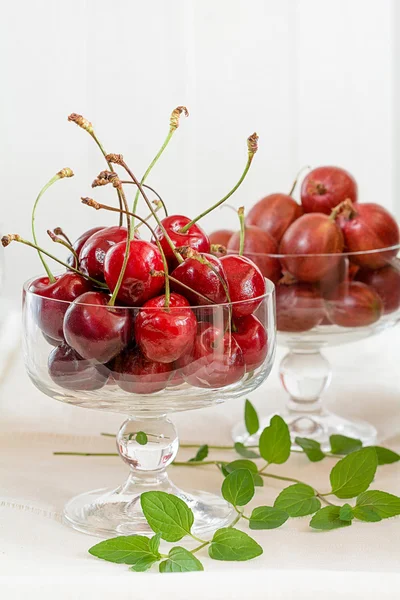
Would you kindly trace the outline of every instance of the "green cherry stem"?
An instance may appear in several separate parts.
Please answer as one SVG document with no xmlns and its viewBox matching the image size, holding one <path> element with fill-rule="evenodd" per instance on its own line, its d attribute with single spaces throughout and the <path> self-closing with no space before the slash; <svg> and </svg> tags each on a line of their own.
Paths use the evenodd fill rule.
<svg viewBox="0 0 400 600">
<path fill-rule="evenodd" d="M 307 170 L 311 169 L 311 166 L 307 165 L 306 165 L 302 167 L 297 174 L 295 179 L 290 190 L 288 195 L 291 196 L 294 192 L 301 174 L 304 170 L 309 169 Z"/>
<path fill-rule="evenodd" d="M 208 214 L 226 201 L 230 197 L 234 194 L 234 193 L 240 186 L 244 180 L 250 168 L 254 156 L 257 151 L 258 147 L 258 137 L 256 132 L 249 137 L 247 141 L 248 151 L 248 157 L 247 161 L 246 166 L 240 178 L 233 188 L 223 198 L 185 225 L 180 231 L 184 233 L 193 225 L 202 218 Z"/>
<path fill-rule="evenodd" d="M 61 245 L 68 249 L 74 257 L 75 261 L 75 263 L 79 269 L 79 259 L 78 255 L 71 244 L 57 236 L 53 231 L 47 229 L 47 233 L 52 241 Z"/>
<path fill-rule="evenodd" d="M 240 226 L 240 231 L 239 252 L 239 256 L 243 256 L 244 251 L 245 237 L 245 229 L 244 212 L 244 208 L 243 206 L 238 209 L 237 213 L 239 218 Z"/>
<path fill-rule="evenodd" d="M 72 248 L 73 244 L 70 238 L 65 233 L 61 227 L 57 227 L 53 229 L 53 233 L 58 236 L 60 236 L 65 239 L 66 243 L 67 242 Z"/>
<path fill-rule="evenodd" d="M 85 274 L 61 260 L 51 254 L 42 248 L 35 244 L 29 241 L 22 238 L 17 234 L 9 234 L 2 237 L 1 240 L 2 246 L 5 247 L 9 245 L 13 241 L 21 243 L 25 245 L 33 248 L 39 251 L 58 263 L 67 268 L 67 269 L 76 273 L 87 279 L 93 283 L 99 288 L 108 289 L 105 284 Z"/>
<path fill-rule="evenodd" d="M 35 228 L 35 222 L 36 210 L 39 202 L 41 198 L 48 188 L 50 188 L 54 183 L 60 179 L 68 177 L 72 177 L 74 175 L 71 169 L 65 168 L 58 172 L 55 176 L 50 179 L 40 191 L 34 203 L 31 216 L 31 226 L 32 236 L 35 244 L 38 245 Z M 38 251 L 38 254 L 41 261 L 49 279 L 50 283 L 55 283 L 55 278 L 43 257 L 41 251 Z"/>
<path fill-rule="evenodd" d="M 153 203 L 155 207 L 154 211 L 158 212 L 162 206 L 162 203 L 158 200 L 154 200 Z M 152 217 L 153 216 L 152 213 L 149 213 L 145 218 L 144 216 L 144 221 L 149 221 Z M 143 223 L 141 222 L 136 226 L 135 227 L 135 231 L 139 230 Z"/>
<path fill-rule="evenodd" d="M 161 203 L 165 213 L 166 218 L 168 215 L 168 211 L 166 207 L 165 203 L 160 195 L 155 189 L 150 186 L 146 184 L 141 184 L 143 188 L 147 189 L 154 193 L 157 197 L 158 199 Z M 128 180 L 123 180 L 121 182 L 124 186 L 125 184 L 132 185 L 136 185 L 134 181 Z"/>
<path fill-rule="evenodd" d="M 144 174 L 141 179 L 140 184 L 142 185 L 145 181 L 153 168 L 161 156 L 168 145 L 174 133 L 179 126 L 179 118 L 182 113 L 184 113 L 186 117 L 189 115 L 187 108 L 183 106 L 179 106 L 173 110 L 170 116 L 170 128 L 168 134 L 165 139 L 162 145 L 146 170 Z M 133 214 L 137 212 L 137 206 L 139 198 L 140 192 L 139 186 L 135 196 L 132 210 Z"/>
</svg>

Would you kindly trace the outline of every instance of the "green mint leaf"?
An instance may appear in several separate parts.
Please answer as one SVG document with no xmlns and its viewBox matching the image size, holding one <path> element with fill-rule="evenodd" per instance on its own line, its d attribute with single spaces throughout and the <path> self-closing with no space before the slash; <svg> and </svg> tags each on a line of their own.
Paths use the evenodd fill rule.
<svg viewBox="0 0 400 600">
<path fill-rule="evenodd" d="M 184 548 L 178 546 L 171 549 L 168 555 L 168 559 L 160 563 L 159 570 L 162 573 L 174 573 L 179 572 L 202 571 L 204 570 L 201 562 L 191 552 Z"/>
<path fill-rule="evenodd" d="M 234 506 L 245 506 L 253 497 L 255 492 L 252 474 L 248 469 L 238 469 L 229 474 L 224 480 L 221 488 L 222 494 L 225 500 Z"/>
<path fill-rule="evenodd" d="M 259 450 L 260 454 L 268 463 L 281 464 L 287 461 L 290 455 L 291 445 L 290 433 L 287 425 L 283 419 L 280 416 L 276 415 L 272 417 L 269 426 L 265 428 L 261 434 L 259 441 Z"/>
<path fill-rule="evenodd" d="M 319 510 L 312 518 L 310 522 L 310 526 L 315 529 L 327 531 L 351 525 L 351 521 L 340 520 L 340 506 L 328 506 Z"/>
<path fill-rule="evenodd" d="M 286 511 L 290 517 L 299 517 L 314 513 L 320 509 L 321 505 L 320 500 L 315 496 L 315 492 L 313 488 L 305 484 L 294 484 L 284 489 L 284 490 L 279 494 L 274 503 L 274 507 Z"/>
<path fill-rule="evenodd" d="M 279 527 L 286 522 L 290 515 L 287 512 L 274 507 L 262 506 L 254 509 L 250 517 L 249 527 L 253 530 L 270 529 L 278 528 Z"/>
<path fill-rule="evenodd" d="M 389 493 L 376 490 L 370 490 L 360 494 L 357 498 L 355 508 L 366 508 L 374 511 L 377 515 L 383 519 L 392 517 L 400 514 L 400 497 L 393 495 Z"/>
<path fill-rule="evenodd" d="M 161 558 L 158 552 L 158 545 L 154 540 L 155 536 L 150 539 L 148 537 L 139 535 L 134 535 L 130 536 L 122 536 L 103 541 L 90 548 L 89 553 L 94 556 L 107 561 L 116 563 L 132 565 L 132 570 L 137 571 L 145 571 Z"/>
<path fill-rule="evenodd" d="M 300 446 L 304 452 L 311 462 L 318 462 L 324 459 L 326 455 L 321 449 L 320 443 L 314 440 L 300 437 L 296 437 L 295 440 L 296 444 Z"/>
<path fill-rule="evenodd" d="M 393 451 L 384 447 L 374 446 L 374 448 L 377 454 L 378 464 L 379 465 L 391 464 L 400 461 L 400 454 Z"/>
<path fill-rule="evenodd" d="M 354 517 L 353 508 L 347 503 L 340 507 L 339 516 L 340 520 L 345 521 L 351 521 Z"/>
<path fill-rule="evenodd" d="M 244 444 L 240 442 L 235 442 L 234 447 L 235 451 L 240 455 L 245 458 L 251 459 L 252 458 L 259 458 L 259 454 L 250 449 L 247 448 Z"/>
<path fill-rule="evenodd" d="M 367 489 L 373 480 L 377 467 L 377 457 L 375 448 L 367 447 L 351 453 L 340 460 L 332 469 L 330 475 L 330 480 L 332 488 L 332 493 L 339 498 L 345 499 L 354 497 Z"/>
<path fill-rule="evenodd" d="M 378 522 L 383 519 L 379 515 L 374 509 L 367 507 L 360 506 L 360 507 L 355 506 L 353 510 L 354 516 L 359 520 L 369 522 Z"/>
<path fill-rule="evenodd" d="M 244 561 L 249 560 L 261 555 L 264 552 L 259 544 L 247 534 L 232 527 L 228 527 L 220 529 L 215 532 L 209 548 L 209 556 L 213 559 L 227 561 Z"/>
<path fill-rule="evenodd" d="M 139 431 L 136 435 L 136 442 L 141 445 L 146 445 L 148 442 L 148 437 L 146 433 L 142 431 Z"/>
<path fill-rule="evenodd" d="M 244 416 L 246 429 L 250 436 L 258 432 L 259 426 L 259 419 L 256 410 L 250 401 L 246 398 L 245 405 L 245 412 Z"/>
<path fill-rule="evenodd" d="M 194 519 L 193 512 L 184 501 L 174 495 L 159 491 L 152 491 L 142 493 L 140 498 L 142 510 L 149 525 L 155 533 L 159 533 L 162 539 L 169 542 L 175 542 L 190 534 L 191 529 Z"/>
<path fill-rule="evenodd" d="M 337 434 L 330 435 L 330 439 L 331 451 L 335 454 L 341 454 L 346 455 L 362 448 L 362 441 L 358 439 L 353 438 Z"/>
<path fill-rule="evenodd" d="M 257 473 L 258 471 L 258 467 L 253 461 L 241 459 L 239 459 L 226 464 L 225 463 L 225 468 L 228 474 L 240 469 L 247 469 L 251 472 L 253 473 Z"/>
<path fill-rule="evenodd" d="M 190 458 L 188 462 L 197 462 L 202 461 L 207 457 L 209 452 L 209 448 L 207 444 L 205 444 L 200 446 L 195 456 L 196 457 Z"/>
<path fill-rule="evenodd" d="M 253 478 L 253 482 L 256 487 L 263 487 L 264 485 L 264 481 L 262 477 L 262 476 L 257 473 L 252 473 Z"/>
<path fill-rule="evenodd" d="M 153 537 L 149 539 L 149 547 L 151 551 L 155 554 L 158 554 L 161 537 L 162 536 L 158 533 L 153 536 Z"/>
</svg>

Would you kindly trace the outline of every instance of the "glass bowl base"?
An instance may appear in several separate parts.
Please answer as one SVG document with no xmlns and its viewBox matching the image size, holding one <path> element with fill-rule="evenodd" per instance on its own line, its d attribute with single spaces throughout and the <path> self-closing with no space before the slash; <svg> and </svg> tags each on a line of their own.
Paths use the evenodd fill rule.
<svg viewBox="0 0 400 600">
<path fill-rule="evenodd" d="M 121 489 L 109 490 L 104 488 L 81 494 L 73 498 L 64 507 L 64 522 L 75 530 L 100 537 L 106 538 L 123 535 L 154 535 L 143 514 L 140 503 L 140 493 L 128 494 Z M 192 527 L 192 533 L 197 536 L 203 538 L 211 537 L 215 530 L 230 525 L 234 520 L 236 513 L 232 506 L 219 496 L 203 491 L 184 492 L 171 484 L 167 488 L 162 485 L 162 491 L 175 494 L 188 504 L 194 514 L 194 523 Z M 158 491 L 157 488 L 151 491 Z"/>
<path fill-rule="evenodd" d="M 329 437 L 334 434 L 338 434 L 361 440 L 364 445 L 374 445 L 376 442 L 377 430 L 370 424 L 363 421 L 353 421 L 327 411 L 321 411 L 318 413 L 303 413 L 287 411 L 282 411 L 274 414 L 278 414 L 284 419 L 288 426 L 291 434 L 293 449 L 301 449 L 295 442 L 295 437 L 304 437 L 312 439 L 320 443 L 323 451 L 330 451 L 330 446 Z M 273 414 L 261 419 L 259 432 L 251 436 L 249 436 L 243 423 L 236 425 L 232 430 L 232 437 L 235 442 L 241 442 L 247 445 L 256 445 L 259 441 L 259 436 L 264 428 L 268 426 Z"/>
</svg>

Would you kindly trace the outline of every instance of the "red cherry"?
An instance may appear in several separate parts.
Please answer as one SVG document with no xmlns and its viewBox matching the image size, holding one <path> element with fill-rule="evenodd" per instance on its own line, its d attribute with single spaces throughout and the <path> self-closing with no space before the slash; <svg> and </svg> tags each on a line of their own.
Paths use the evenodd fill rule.
<svg viewBox="0 0 400 600">
<path fill-rule="evenodd" d="M 221 245 L 227 247 L 228 243 L 234 232 L 231 230 L 226 229 L 223 229 L 212 232 L 209 236 L 209 240 L 211 245 Z"/>
<path fill-rule="evenodd" d="M 87 292 L 79 297 L 71 304 L 66 312 L 64 320 L 64 336 L 68 344 L 82 357 L 89 360 L 95 360 L 100 363 L 106 363 L 120 353 L 130 341 L 131 331 L 131 317 L 129 309 L 125 309 L 108 306 L 109 296 L 100 292 Z"/>
<path fill-rule="evenodd" d="M 236 340 L 243 353 L 246 367 L 246 372 L 251 372 L 263 364 L 268 352 L 268 344 L 267 333 L 263 325 L 254 315 L 249 315 L 234 321 L 235 329 L 231 336 Z"/>
<path fill-rule="evenodd" d="M 287 228 L 298 218 L 303 214 L 303 208 L 289 195 L 281 193 L 275 193 L 267 196 L 262 199 L 253 206 L 249 212 L 246 219 L 246 225 L 253 225 L 258 227 L 269 234 L 278 244 Z"/>
<path fill-rule="evenodd" d="M 54 382 L 61 387 L 71 390 L 79 390 L 92 391 L 100 389 L 104 386 L 108 378 L 108 369 L 102 365 L 95 365 L 91 362 L 82 358 L 70 347 L 67 344 L 63 343 L 52 350 L 49 356 L 48 365 L 49 375 Z"/>
<path fill-rule="evenodd" d="M 254 313 L 262 300 L 248 301 L 253 299 L 258 298 L 266 293 L 266 286 L 264 278 L 259 268 L 247 257 L 235 255 L 228 255 L 221 258 L 221 262 L 223 267 L 228 285 L 230 296 L 232 302 L 241 302 L 241 304 L 233 305 L 232 309 L 233 317 L 238 318 Z"/>
<path fill-rule="evenodd" d="M 186 299 L 178 294 L 171 294 L 169 308 L 165 308 L 165 295 L 154 298 L 145 303 L 135 320 L 135 339 L 143 354 L 150 360 L 165 363 L 171 363 L 192 349 L 197 328 L 197 320 Z"/>
<path fill-rule="evenodd" d="M 190 356 L 185 359 L 185 365 L 182 369 L 182 373 L 187 383 L 196 387 L 207 388 L 220 388 L 234 383 L 240 380 L 245 374 L 245 363 L 243 353 L 237 341 L 228 333 L 224 333 L 221 329 L 208 325 L 200 328 L 195 340 L 194 346 Z"/>
<path fill-rule="evenodd" d="M 335 324 L 345 327 L 358 327 L 371 325 L 380 319 L 383 311 L 383 304 L 381 298 L 373 289 L 361 282 L 348 282 L 344 281 L 326 301 L 326 305 L 329 319 Z"/>
<path fill-rule="evenodd" d="M 343 251 L 343 237 L 339 228 L 331 218 L 323 214 L 317 213 L 310 213 L 302 216 L 293 223 L 284 234 L 280 244 L 279 253 L 283 255 L 302 255 L 300 256 L 286 256 L 280 260 L 282 265 L 292 276 L 301 281 L 310 282 L 315 282 L 324 278 L 330 270 L 336 269 L 342 257 L 337 255 Z M 315 256 L 317 254 L 332 254 L 336 256 Z"/>
<path fill-rule="evenodd" d="M 172 372 L 172 364 L 163 363 L 151 361 L 147 358 L 137 349 L 127 349 L 113 360 L 110 366 L 115 381 L 120 388 L 127 392 L 137 394 L 151 394 L 163 390 L 166 386 Z"/>
<path fill-rule="evenodd" d="M 85 274 L 100 281 L 104 281 L 104 268 L 105 256 L 107 252 L 111 247 L 120 242 L 126 241 L 127 233 L 127 229 L 123 227 L 114 226 L 105 228 L 91 235 L 82 246 L 79 256 L 80 268 Z"/>
<path fill-rule="evenodd" d="M 83 277 L 77 273 L 67 272 L 56 277 L 56 281 L 51 284 L 48 277 L 41 277 L 35 280 L 29 287 L 29 291 L 43 298 L 39 300 L 35 298 L 35 315 L 37 324 L 43 333 L 54 340 L 64 340 L 63 327 L 63 321 L 70 302 L 74 301 L 75 299 L 91 289 L 90 283 Z"/>
<path fill-rule="evenodd" d="M 332 209 L 345 200 L 349 199 L 353 202 L 357 202 L 357 183 L 350 173 L 341 168 L 332 166 L 325 166 L 316 168 L 307 174 L 303 181 L 301 188 L 301 202 L 305 212 L 324 213 L 329 215 Z"/>
<path fill-rule="evenodd" d="M 104 229 L 105 229 L 105 226 L 101 226 L 99 227 L 95 227 L 88 230 L 79 236 L 72 246 L 74 250 L 79 257 L 81 250 L 86 241 L 95 233 Z M 71 253 L 67 259 L 67 263 L 71 266 L 77 268 L 77 265 L 75 263 L 75 258 Z"/>
<path fill-rule="evenodd" d="M 179 231 L 192 220 L 187 217 L 180 215 L 171 215 L 161 220 L 162 224 L 176 248 L 185 247 L 189 247 L 199 252 L 210 253 L 210 241 L 206 233 L 196 224 L 192 225 L 185 234 Z M 177 262 L 169 244 L 165 238 L 161 228 L 157 227 L 155 234 L 160 242 L 170 267 L 176 266 Z"/>
<path fill-rule="evenodd" d="M 271 254 L 278 254 L 278 245 L 274 238 L 269 234 L 258 227 L 252 226 L 245 226 L 244 254 L 250 258 L 259 268 L 264 277 L 266 277 L 275 283 L 281 278 L 281 266 L 278 259 L 266 255 Z M 227 247 L 227 251 L 239 251 L 240 243 L 240 232 L 236 232 L 231 238 Z"/>
<path fill-rule="evenodd" d="M 361 252 L 386 248 L 399 244 L 400 240 L 399 228 L 394 218 L 384 207 L 374 203 L 364 203 L 354 207 L 350 204 L 340 211 L 338 216 L 337 221 L 343 233 L 346 249 L 350 252 Z M 377 269 L 385 266 L 396 256 L 398 249 L 385 252 L 373 252 L 369 254 L 362 254 L 349 257 L 351 261 L 360 266 L 366 268 Z"/>
<path fill-rule="evenodd" d="M 157 247 L 148 241 L 134 239 L 130 243 L 129 258 L 122 282 L 117 297 L 119 301 L 131 306 L 140 306 L 152 297 L 160 293 L 164 285 L 164 277 L 151 275 L 151 271 L 163 271 L 163 263 L 161 255 Z M 113 292 L 118 282 L 120 272 L 122 268 L 126 249 L 126 242 L 120 242 L 112 247 L 107 253 L 104 264 L 104 272 L 106 283 Z"/>
<path fill-rule="evenodd" d="M 400 261 L 397 259 L 394 263 L 395 266 L 389 265 L 378 270 L 359 270 L 356 276 L 356 280 L 366 284 L 374 290 L 380 297 L 383 303 L 383 314 L 389 314 L 397 310 L 400 306 Z"/>
<path fill-rule="evenodd" d="M 276 298 L 277 328 L 279 331 L 292 332 L 300 332 L 307 331 L 318 325 L 323 321 L 325 314 L 323 301 L 316 287 L 310 284 L 297 282 L 290 285 L 280 284 L 276 287 Z"/>
<path fill-rule="evenodd" d="M 195 290 L 198 290 L 202 295 L 207 297 L 213 303 L 219 304 L 227 302 L 227 296 L 222 281 L 225 281 L 225 273 L 220 259 L 210 254 L 202 253 L 187 258 L 173 270 L 171 276 L 185 285 Z M 201 305 L 206 304 L 206 301 L 195 293 L 189 291 L 175 282 L 171 280 L 171 288 L 175 291 L 185 296 L 191 305 Z M 211 264 L 215 271 L 214 272 L 204 260 Z"/>
</svg>

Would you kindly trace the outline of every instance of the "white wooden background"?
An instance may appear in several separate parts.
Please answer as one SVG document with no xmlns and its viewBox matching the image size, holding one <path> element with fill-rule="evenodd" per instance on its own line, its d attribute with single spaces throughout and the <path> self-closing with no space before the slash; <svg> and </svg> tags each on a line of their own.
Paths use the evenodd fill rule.
<svg viewBox="0 0 400 600">
<path fill-rule="evenodd" d="M 142 174 L 167 132 L 169 113 L 176 105 L 186 104 L 191 112 L 150 178 L 174 210 L 194 215 L 225 193 L 238 178 L 246 161 L 246 137 L 256 129 L 260 137 L 260 148 L 250 175 L 232 203 L 250 205 L 268 192 L 288 190 L 297 170 L 303 165 L 334 163 L 347 167 L 358 179 L 361 197 L 397 210 L 400 178 L 395 171 L 400 131 L 398 112 L 399 85 L 397 32 L 400 22 L 400 8 L 397 0 L 104 0 L 15 0 L 2 4 L 0 27 L 1 106 L 0 121 L 1 230 L 29 235 L 29 211 L 37 190 L 61 167 L 72 166 L 77 177 L 56 184 L 42 202 L 37 219 L 41 241 L 49 246 L 44 230 L 61 224 L 72 237 L 91 225 L 111 222 L 113 218 L 80 205 L 80 195 L 91 195 L 90 182 L 105 165 L 89 136 L 66 120 L 70 112 L 80 112 L 92 121 L 108 152 L 122 152 L 136 173 Z M 16 244 L 6 250 L 7 294 L 17 297 L 22 281 L 41 270 L 35 253 Z M 209 229 L 219 225 L 237 226 L 233 211 L 217 211 L 206 223 Z M 95 198 L 113 200 L 112 189 L 96 190 Z"/>
</svg>

